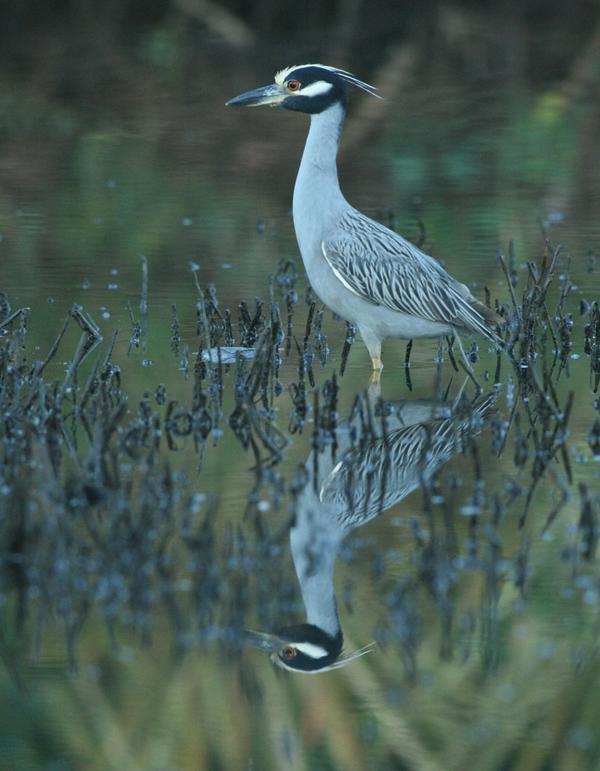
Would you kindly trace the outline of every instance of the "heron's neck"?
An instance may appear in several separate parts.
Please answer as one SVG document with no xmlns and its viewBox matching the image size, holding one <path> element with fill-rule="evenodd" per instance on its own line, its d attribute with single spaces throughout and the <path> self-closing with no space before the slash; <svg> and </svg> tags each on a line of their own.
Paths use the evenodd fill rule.
<svg viewBox="0 0 600 771">
<path fill-rule="evenodd" d="M 293 559 L 301 590 L 308 623 L 313 624 L 333 637 L 337 636 L 341 630 L 338 615 L 333 581 L 335 561 L 340 541 L 340 535 L 334 528 L 330 533 L 327 528 L 323 528 L 304 511 L 297 518 L 297 522 L 290 532 L 290 540 Z"/>
<path fill-rule="evenodd" d="M 342 126 L 345 116 L 345 110 L 339 102 L 320 113 L 311 115 L 310 127 L 296 181 L 294 192 L 294 211 L 298 206 L 307 205 L 309 201 L 315 202 L 318 206 L 335 204 L 339 199 L 343 199 L 339 186 L 336 161 Z"/>
</svg>

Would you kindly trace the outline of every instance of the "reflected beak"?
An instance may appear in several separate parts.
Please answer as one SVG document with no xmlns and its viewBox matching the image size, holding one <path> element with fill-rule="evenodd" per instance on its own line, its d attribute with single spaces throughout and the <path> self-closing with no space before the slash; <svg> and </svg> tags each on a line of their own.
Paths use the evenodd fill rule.
<svg viewBox="0 0 600 771">
<path fill-rule="evenodd" d="M 248 630 L 244 630 L 243 634 L 242 643 L 259 649 L 268 653 L 273 653 L 285 642 L 276 635 Z"/>
<path fill-rule="evenodd" d="M 290 95 L 288 91 L 275 83 L 246 92 L 227 101 L 226 106 L 238 105 L 255 107 L 264 105 L 277 106 L 288 96 Z"/>
</svg>

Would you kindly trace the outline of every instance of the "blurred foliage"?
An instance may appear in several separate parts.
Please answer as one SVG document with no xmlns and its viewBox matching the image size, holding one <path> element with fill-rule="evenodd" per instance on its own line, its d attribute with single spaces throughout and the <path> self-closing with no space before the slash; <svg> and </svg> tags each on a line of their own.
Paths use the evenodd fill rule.
<svg viewBox="0 0 600 771">
<path fill-rule="evenodd" d="M 332 35 L 339 34 L 355 35 L 358 29 L 364 30 L 369 37 L 376 35 L 383 45 L 420 28 L 427 34 L 435 24 L 435 17 L 449 8 L 459 8 L 464 14 L 510 17 L 534 29 L 549 22 L 557 25 L 556 33 L 565 34 L 585 35 L 591 19 L 597 16 L 598 8 L 594 0 L 573 0 L 569 14 L 564 14 L 564 6 L 557 0 L 532 0 L 509 6 L 500 0 L 465 0 L 449 5 L 438 0 L 427 0 L 417 5 L 405 2 L 391 3 L 378 0 L 369 3 L 345 0 L 332 0 L 299 6 L 292 2 L 277 2 L 266 0 L 250 4 L 239 0 L 127 0 L 121 2 L 111 0 L 100 5 L 72 0 L 58 0 L 46 5 L 30 0 L 14 5 L 5 0 L 0 5 L 5 22 L 0 35 L 4 55 L 10 55 L 17 49 L 21 55 L 19 63 L 22 67 L 28 56 L 23 51 L 23 40 L 33 35 L 58 32 L 66 36 L 73 48 L 78 48 L 78 32 L 94 26 L 101 35 L 109 34 L 118 45 L 167 26 L 174 20 L 183 18 L 197 26 L 199 32 L 208 26 L 222 29 L 228 18 L 232 27 L 235 23 L 244 25 L 265 43 L 277 42 L 284 35 L 288 44 L 326 30 Z"/>
</svg>

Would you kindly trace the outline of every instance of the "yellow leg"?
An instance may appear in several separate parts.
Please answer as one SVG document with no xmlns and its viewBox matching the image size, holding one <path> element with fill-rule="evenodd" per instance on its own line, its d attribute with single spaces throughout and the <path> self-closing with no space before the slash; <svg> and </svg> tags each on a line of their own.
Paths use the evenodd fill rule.
<svg viewBox="0 0 600 771">
<path fill-rule="evenodd" d="M 359 330 L 367 349 L 371 359 L 373 372 L 381 371 L 384 368 L 381 360 L 381 339 L 368 328 L 364 328 L 359 326 Z"/>
<path fill-rule="evenodd" d="M 375 384 L 379 385 L 381 380 L 381 369 L 377 369 L 377 370 L 374 369 L 371 375 L 369 380 L 370 384 Z"/>
<path fill-rule="evenodd" d="M 371 405 L 375 405 L 376 401 L 381 397 L 381 370 L 374 370 L 371 375 L 367 391 L 369 400 Z"/>
</svg>

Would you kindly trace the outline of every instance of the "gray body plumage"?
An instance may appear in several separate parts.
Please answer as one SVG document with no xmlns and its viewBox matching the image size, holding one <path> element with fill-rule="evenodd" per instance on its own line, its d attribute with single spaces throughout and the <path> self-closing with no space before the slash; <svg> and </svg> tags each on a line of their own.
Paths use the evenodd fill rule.
<svg viewBox="0 0 600 771">
<path fill-rule="evenodd" d="M 380 358 L 381 341 L 389 337 L 411 338 L 438 337 L 464 328 L 493 338 L 489 319 L 492 313 L 472 296 L 468 288 L 451 277 L 437 261 L 394 232 L 362 214 L 348 203 L 341 192 L 337 176 L 336 156 L 345 110 L 341 104 L 335 103 L 323 112 L 311 115 L 311 124 L 294 190 L 293 213 L 297 240 L 310 283 L 321 300 L 341 317 L 357 325 L 374 362 Z"/>
</svg>

